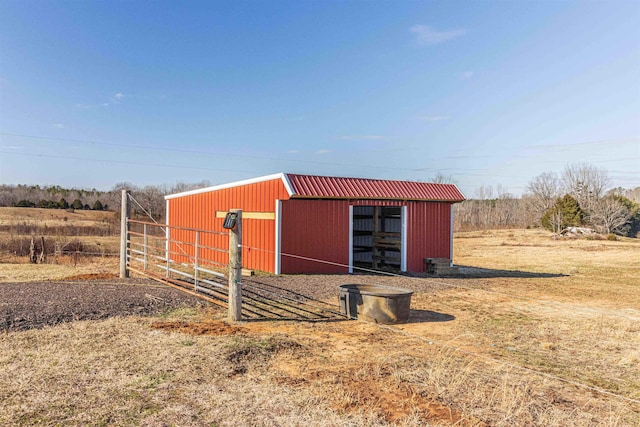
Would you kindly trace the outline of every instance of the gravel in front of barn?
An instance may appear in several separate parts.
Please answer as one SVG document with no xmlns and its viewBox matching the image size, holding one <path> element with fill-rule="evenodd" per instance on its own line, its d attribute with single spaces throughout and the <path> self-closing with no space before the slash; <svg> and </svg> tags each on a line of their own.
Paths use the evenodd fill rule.
<svg viewBox="0 0 640 427">
<path fill-rule="evenodd" d="M 198 306 L 207 304 L 202 300 L 151 280 L 128 279 L 130 280 L 86 281 L 44 282 L 0 283 L 0 331 L 16 331 L 55 325 L 61 323 L 82 320 L 96 320 L 116 316 L 140 315 L 139 316 L 159 314 L 167 310 L 184 306 Z"/>
<path fill-rule="evenodd" d="M 250 284 L 254 282 L 277 286 L 315 299 L 338 303 L 339 292 L 338 287 L 345 284 L 371 284 L 409 289 L 415 292 L 430 292 L 448 287 L 448 279 L 436 278 L 429 278 L 418 275 L 413 276 L 403 275 L 368 274 L 336 274 L 332 275 L 328 274 L 319 275 L 315 274 L 259 276 L 243 277 L 243 283 Z"/>
<path fill-rule="evenodd" d="M 210 306 L 205 301 L 155 281 L 143 279 L 112 279 L 106 280 L 56 281 L 41 282 L 0 283 L 0 331 L 17 331 L 56 325 L 61 323 L 82 320 L 98 320 L 110 317 L 136 315 L 140 316 L 161 314 L 165 311 L 181 307 Z M 319 300 L 338 307 L 338 286 L 345 284 L 376 284 L 386 286 L 407 288 L 417 293 L 430 292 L 443 288 L 442 279 L 430 280 L 418 277 L 400 276 L 389 276 L 376 274 L 332 275 L 313 275 L 283 275 L 279 276 L 263 275 L 243 277 L 243 283 L 249 286 L 253 283 L 272 286 L 276 293 L 281 288 L 313 300 Z"/>
</svg>

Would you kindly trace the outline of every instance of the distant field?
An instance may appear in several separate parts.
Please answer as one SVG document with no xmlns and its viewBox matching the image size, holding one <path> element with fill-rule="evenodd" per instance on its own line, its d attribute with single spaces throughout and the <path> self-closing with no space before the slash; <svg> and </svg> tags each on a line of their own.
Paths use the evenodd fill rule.
<svg viewBox="0 0 640 427">
<path fill-rule="evenodd" d="M 48 209 L 32 208 L 0 207 L 0 225 L 14 225 L 26 222 L 42 225 L 55 226 L 59 225 L 94 226 L 98 226 L 114 220 L 115 216 L 115 212 L 103 211 L 81 210 Z"/>
<path fill-rule="evenodd" d="M 354 321 L 324 322 L 257 321 L 230 325 L 222 309 L 174 309 L 154 318 L 116 317 L 105 320 L 77 322 L 43 329 L 0 334 L 0 424 L 13 425 L 100 425 L 230 425 L 405 426 L 442 425 L 640 426 L 640 243 L 637 239 L 607 240 L 554 240 L 550 234 L 539 230 L 502 230 L 455 234 L 455 262 L 461 266 L 462 275 L 450 278 L 319 275 L 267 277 L 259 278 L 282 287 L 302 286 L 306 293 L 337 303 L 336 286 L 343 283 L 380 283 L 414 289 L 412 315 L 408 324 L 386 327 Z M 23 266 L 0 264 L 0 283 L 13 280 Z M 35 277 L 43 277 L 61 266 L 44 265 Z M 65 275 L 72 276 L 75 267 L 69 265 Z M 115 263 L 103 271 L 117 272 Z"/>
<path fill-rule="evenodd" d="M 63 264 L 70 262 L 63 257 L 52 258 L 56 255 L 74 254 L 73 263 L 77 264 L 87 260 L 79 260 L 78 256 L 90 255 L 111 256 L 117 254 L 119 249 L 119 226 L 115 213 L 102 211 L 25 208 L 1 207 L 0 212 L 0 261 L 15 263 L 27 262 L 31 239 L 34 239 L 40 252 L 41 238 L 45 238 L 45 251 L 48 257 L 48 263 Z"/>
</svg>

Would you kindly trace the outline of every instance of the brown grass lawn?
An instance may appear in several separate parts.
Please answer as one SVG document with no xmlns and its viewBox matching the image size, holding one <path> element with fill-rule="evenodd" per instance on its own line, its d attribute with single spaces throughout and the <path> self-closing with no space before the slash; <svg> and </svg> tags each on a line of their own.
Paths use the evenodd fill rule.
<svg viewBox="0 0 640 427">
<path fill-rule="evenodd" d="M 463 267 L 464 276 L 452 278 L 386 278 L 375 276 L 370 280 L 415 289 L 410 323 L 388 327 L 354 321 L 323 322 L 257 321 L 228 325 L 222 309 L 178 309 L 153 318 L 117 317 L 105 320 L 76 322 L 43 329 L 0 334 L 0 425 L 233 425 L 404 426 L 445 425 L 640 426 L 640 243 L 635 240 L 555 240 L 546 232 L 535 230 L 502 230 L 498 231 L 460 233 L 455 236 L 455 262 Z M 19 279 L 57 274 L 57 265 L 45 265 L 36 273 L 19 273 L 22 268 L 0 264 L 0 282 L 10 282 L 18 271 Z M 359 278 L 309 275 L 308 280 L 332 286 Z M 287 284 L 287 277 L 273 279 Z M 115 273 L 116 264 L 106 268 Z"/>
</svg>

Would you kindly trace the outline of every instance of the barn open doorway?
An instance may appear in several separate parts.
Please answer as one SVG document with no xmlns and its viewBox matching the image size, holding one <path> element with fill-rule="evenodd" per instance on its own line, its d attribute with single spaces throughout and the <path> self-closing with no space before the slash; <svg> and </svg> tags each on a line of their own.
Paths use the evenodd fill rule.
<svg viewBox="0 0 640 427">
<path fill-rule="evenodd" d="M 354 267 L 391 271 L 400 271 L 405 269 L 403 264 L 403 241 L 402 237 L 403 225 L 403 208 L 398 206 L 353 206 L 352 225 L 352 258 Z"/>
</svg>

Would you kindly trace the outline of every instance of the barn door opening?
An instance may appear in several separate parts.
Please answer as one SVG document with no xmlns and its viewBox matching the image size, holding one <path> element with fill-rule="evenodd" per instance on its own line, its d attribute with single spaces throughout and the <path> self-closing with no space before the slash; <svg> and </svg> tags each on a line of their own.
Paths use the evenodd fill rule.
<svg viewBox="0 0 640 427">
<path fill-rule="evenodd" d="M 352 223 L 352 252 L 353 266 L 357 267 L 377 270 L 394 271 L 404 270 L 403 232 L 403 208 L 396 206 L 353 206 Z"/>
</svg>

